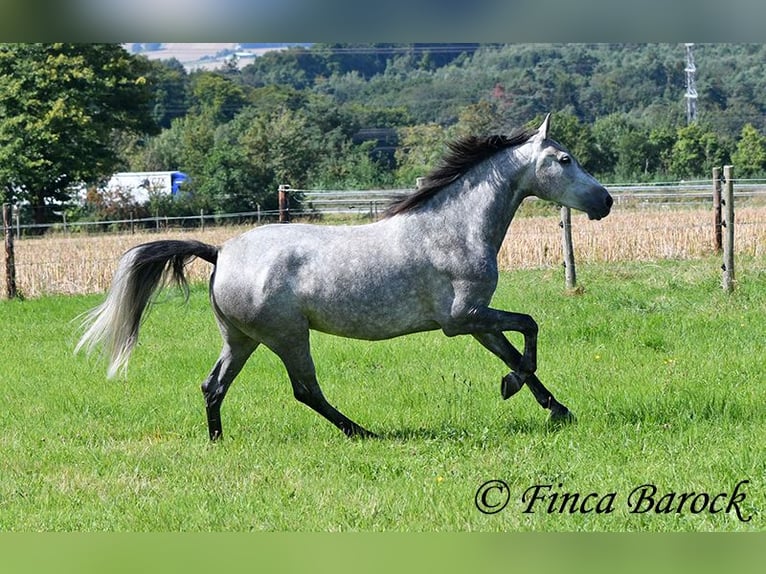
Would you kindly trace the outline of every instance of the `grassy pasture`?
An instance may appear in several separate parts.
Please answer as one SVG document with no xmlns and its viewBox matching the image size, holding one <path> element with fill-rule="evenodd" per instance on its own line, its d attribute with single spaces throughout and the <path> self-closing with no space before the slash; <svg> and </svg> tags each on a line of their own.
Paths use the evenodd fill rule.
<svg viewBox="0 0 766 574">
<path fill-rule="evenodd" d="M 351 441 L 294 399 L 282 367 L 268 351 L 259 348 L 233 386 L 223 408 L 225 440 L 209 445 L 199 384 L 216 359 L 220 342 L 203 285 L 194 286 L 188 305 L 174 292 L 161 297 L 146 321 L 126 380 L 106 381 L 102 363 L 71 354 L 77 338 L 74 317 L 99 302 L 101 295 L 56 296 L 0 303 L 5 329 L 0 341 L 5 408 L 0 411 L 0 531 L 161 531 L 258 530 L 321 531 L 516 531 L 520 530 L 671 531 L 763 531 L 766 524 L 766 399 L 764 345 L 766 259 L 762 255 L 739 258 L 737 291 L 729 297 L 720 290 L 717 258 L 579 265 L 582 294 L 565 295 L 560 268 L 525 269 L 503 274 L 494 305 L 532 314 L 540 324 L 539 378 L 578 416 L 578 423 L 555 429 L 526 389 L 504 403 L 499 394 L 502 365 L 472 339 L 429 333 L 374 344 L 315 334 L 312 340 L 320 380 L 331 403 L 381 436 L 379 440 Z M 734 512 L 674 512 L 631 513 L 627 496 L 643 483 L 657 485 L 656 500 L 668 492 L 729 493 L 743 479 L 741 511 L 751 521 L 742 523 Z M 548 512 L 548 499 L 524 514 L 523 492 L 537 484 L 550 484 L 557 492 L 613 494 L 612 512 Z M 474 503 L 478 487 L 490 479 L 503 479 L 511 496 L 505 510 L 486 516 Z"/>
</svg>

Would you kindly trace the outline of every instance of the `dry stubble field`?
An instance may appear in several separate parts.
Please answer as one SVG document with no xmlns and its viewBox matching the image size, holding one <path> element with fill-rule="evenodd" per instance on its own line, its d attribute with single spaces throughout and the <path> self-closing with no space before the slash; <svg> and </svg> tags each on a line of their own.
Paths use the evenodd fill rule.
<svg viewBox="0 0 766 574">
<path fill-rule="evenodd" d="M 167 230 L 118 235 L 58 234 L 52 234 L 39 238 L 16 240 L 15 245 L 17 285 L 24 297 L 37 297 L 50 294 L 84 294 L 104 291 L 108 286 L 120 255 L 129 248 L 143 242 L 165 238 L 193 238 L 217 245 L 247 230 L 250 226 L 225 226 L 198 230 Z M 711 210 L 686 208 L 662 209 L 643 209 L 616 210 L 603 221 L 588 221 L 584 215 L 573 213 L 572 228 L 576 262 L 587 263 L 621 261 L 650 261 L 666 259 L 692 259 L 711 254 L 713 250 L 713 223 Z M 562 263 L 561 234 L 558 215 L 544 216 L 519 216 L 513 222 L 499 256 L 501 270 L 555 266 Z M 766 206 L 747 206 L 736 211 L 735 248 L 737 255 L 762 256 L 766 247 Z M 206 281 L 210 272 L 209 264 L 194 261 L 190 267 L 190 279 Z M 5 276 L 5 261 L 0 260 L 0 276 Z"/>
</svg>

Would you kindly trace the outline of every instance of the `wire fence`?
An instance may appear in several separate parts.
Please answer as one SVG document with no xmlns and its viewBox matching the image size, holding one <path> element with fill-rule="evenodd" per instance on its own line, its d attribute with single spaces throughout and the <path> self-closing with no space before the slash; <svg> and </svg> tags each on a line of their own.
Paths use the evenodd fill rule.
<svg viewBox="0 0 766 574">
<path fill-rule="evenodd" d="M 43 234 L 24 232 L 25 225 L 16 233 L 14 267 L 19 294 L 27 297 L 63 293 L 67 294 L 101 292 L 107 288 L 120 255 L 130 247 L 149 240 L 186 236 L 219 245 L 254 225 L 278 220 L 278 210 L 251 212 L 97 222 L 75 222 L 57 225 Z M 593 223 L 583 215 L 573 215 L 571 227 L 576 261 L 580 262 L 643 261 L 673 258 L 698 258 L 715 254 L 711 181 L 668 184 L 629 184 L 607 186 L 616 200 L 611 216 Z M 500 269 L 562 266 L 560 216 L 558 210 L 537 209 L 533 202 L 526 202 L 531 207 L 514 219 L 498 258 Z M 333 222 L 366 221 L 380 217 L 392 196 L 413 190 L 373 190 L 359 191 L 290 189 L 290 193 L 301 195 L 301 208 L 290 213 L 293 221 L 303 218 Z M 766 181 L 738 180 L 736 187 L 736 254 L 757 257 L 766 257 Z M 206 281 L 210 272 L 209 265 L 196 261 L 190 268 L 192 280 Z M 8 260 L 0 256 L 0 277 L 7 276 Z"/>
</svg>

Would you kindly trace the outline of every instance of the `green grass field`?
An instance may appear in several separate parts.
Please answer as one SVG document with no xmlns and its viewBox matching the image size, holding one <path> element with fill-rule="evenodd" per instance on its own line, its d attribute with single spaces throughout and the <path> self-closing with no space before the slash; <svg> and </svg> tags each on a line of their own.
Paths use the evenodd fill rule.
<svg viewBox="0 0 766 574">
<path fill-rule="evenodd" d="M 532 314 L 540 323 L 539 377 L 578 417 L 577 423 L 556 429 L 526 389 L 502 402 L 499 389 L 504 366 L 469 337 L 449 339 L 435 332 L 375 344 L 317 335 L 312 340 L 320 381 L 330 402 L 382 438 L 351 441 L 295 399 L 280 362 L 264 348 L 256 352 L 232 388 L 223 407 L 224 441 L 209 444 L 200 385 L 218 355 L 220 340 L 203 286 L 194 286 L 188 305 L 174 291 L 162 296 L 145 323 L 126 380 L 106 381 L 104 364 L 71 353 L 78 336 L 74 317 L 101 301 L 100 295 L 0 302 L 4 326 L 0 375 L 5 405 L 0 412 L 0 531 L 385 531 L 710 531 L 763 530 L 766 523 L 766 389 L 765 379 L 766 260 L 739 261 L 737 291 L 727 296 L 719 286 L 718 260 L 580 266 L 577 273 L 584 292 L 573 296 L 563 291 L 563 270 L 545 269 L 504 274 L 493 305 Z M 505 481 L 509 490 L 487 490 L 486 502 L 497 506 L 509 494 L 508 506 L 494 514 L 482 514 L 475 504 L 477 489 L 492 478 Z M 655 506 L 645 513 L 631 512 L 630 492 L 644 484 L 656 485 Z M 531 487 L 548 484 L 553 489 L 526 514 L 522 495 Z M 560 509 L 563 493 L 579 493 L 581 507 Z M 738 504 L 726 507 L 738 482 Z M 681 494 L 691 492 L 691 496 L 676 513 Z M 549 512 L 552 493 L 560 493 Z"/>
</svg>

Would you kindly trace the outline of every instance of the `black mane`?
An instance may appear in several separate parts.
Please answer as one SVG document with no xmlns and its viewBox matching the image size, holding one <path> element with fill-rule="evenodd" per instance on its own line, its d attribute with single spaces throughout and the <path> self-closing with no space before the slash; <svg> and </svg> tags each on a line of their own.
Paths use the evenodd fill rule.
<svg viewBox="0 0 766 574">
<path fill-rule="evenodd" d="M 472 167 L 497 152 L 503 149 L 523 144 L 536 134 L 537 130 L 533 129 L 523 129 L 510 136 L 496 135 L 482 137 L 470 136 L 448 143 L 449 151 L 442 159 L 440 164 L 431 173 L 425 177 L 421 186 L 411 194 L 400 197 L 392 201 L 384 213 L 384 217 L 389 217 L 415 209 L 446 186 L 460 178 Z"/>
</svg>

